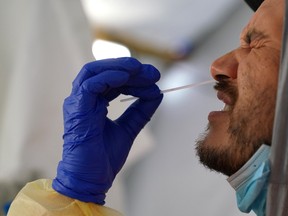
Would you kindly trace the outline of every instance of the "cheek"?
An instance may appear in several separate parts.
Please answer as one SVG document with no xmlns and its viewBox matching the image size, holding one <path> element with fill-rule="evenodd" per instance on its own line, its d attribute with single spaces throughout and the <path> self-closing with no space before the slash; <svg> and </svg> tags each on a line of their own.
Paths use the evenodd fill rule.
<svg viewBox="0 0 288 216">
<path fill-rule="evenodd" d="M 275 78 L 264 79 L 263 83 L 257 82 L 252 82 L 256 79 L 264 78 L 262 77 L 257 77 L 257 75 L 251 76 L 251 74 L 247 74 L 245 77 L 248 79 L 242 79 L 243 82 L 241 86 L 239 86 L 239 95 L 232 117 L 231 125 L 230 125 L 232 129 L 239 129 L 242 139 L 247 143 L 259 143 L 264 142 L 268 144 L 271 143 L 276 98 L 277 83 Z"/>
<path fill-rule="evenodd" d="M 253 77 L 251 77 L 254 81 L 256 85 L 261 86 L 269 86 L 274 88 L 277 86 L 279 69 L 280 59 L 280 52 L 274 49 L 264 49 L 264 47 L 261 51 L 255 52 L 257 51 L 251 52 L 251 56 L 249 64 L 250 69 L 249 73 L 253 74 Z"/>
<path fill-rule="evenodd" d="M 243 97 L 247 99 L 250 98 L 249 103 L 255 93 L 256 94 L 264 89 L 270 88 L 272 92 L 276 92 L 278 80 L 279 66 L 279 54 L 276 50 L 270 49 L 271 50 L 265 49 L 252 51 L 239 65 L 238 70 L 237 82 L 238 86 L 239 98 Z"/>
</svg>

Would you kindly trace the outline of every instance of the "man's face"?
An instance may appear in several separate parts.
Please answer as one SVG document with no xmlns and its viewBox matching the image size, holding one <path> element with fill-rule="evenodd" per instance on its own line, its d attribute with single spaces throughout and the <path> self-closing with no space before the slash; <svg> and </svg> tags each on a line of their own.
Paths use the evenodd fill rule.
<svg viewBox="0 0 288 216">
<path fill-rule="evenodd" d="M 208 167 L 229 176 L 236 172 L 255 152 L 263 143 L 267 144 L 271 144 L 276 97 L 282 35 L 282 29 L 284 10 L 284 0 L 265 0 L 243 30 L 241 34 L 239 47 L 214 61 L 211 66 L 211 73 L 214 79 L 218 81 L 215 87 L 219 99 L 224 102 L 225 108 L 221 111 L 215 111 L 210 113 L 208 117 L 209 123 L 207 131 L 197 142 L 197 153 L 202 163 Z"/>
</svg>

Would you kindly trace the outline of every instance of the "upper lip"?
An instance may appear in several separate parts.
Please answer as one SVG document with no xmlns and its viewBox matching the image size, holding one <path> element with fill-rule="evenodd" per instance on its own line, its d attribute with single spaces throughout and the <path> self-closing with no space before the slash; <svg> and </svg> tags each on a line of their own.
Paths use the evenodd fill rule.
<svg viewBox="0 0 288 216">
<path fill-rule="evenodd" d="M 233 105 L 233 101 L 231 97 L 228 97 L 230 96 L 221 91 L 218 91 L 217 94 L 217 98 L 226 104 L 226 105 L 231 106 Z"/>
</svg>

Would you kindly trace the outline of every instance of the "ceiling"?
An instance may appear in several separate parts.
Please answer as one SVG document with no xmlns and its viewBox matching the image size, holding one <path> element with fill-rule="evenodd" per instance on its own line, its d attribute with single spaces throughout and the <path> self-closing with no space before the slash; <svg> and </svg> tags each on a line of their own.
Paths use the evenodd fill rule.
<svg viewBox="0 0 288 216">
<path fill-rule="evenodd" d="M 84 8 L 94 31 L 95 37 L 115 41 L 120 42 L 138 50 L 163 56 L 166 58 L 179 59 L 189 54 L 203 39 L 225 19 L 227 19 L 239 5 L 242 1 L 220 0 L 147 0 L 143 1 L 137 0 L 82 0 Z"/>
</svg>

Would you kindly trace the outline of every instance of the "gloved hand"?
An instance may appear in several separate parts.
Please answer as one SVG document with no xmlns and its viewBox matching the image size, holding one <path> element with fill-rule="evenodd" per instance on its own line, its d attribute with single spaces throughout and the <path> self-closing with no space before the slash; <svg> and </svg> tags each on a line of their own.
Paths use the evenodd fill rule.
<svg viewBox="0 0 288 216">
<path fill-rule="evenodd" d="M 163 96 L 155 83 L 159 80 L 160 74 L 158 70 L 151 65 L 142 64 L 134 58 L 120 58 L 116 59 L 109 59 L 92 62 L 87 64 L 83 67 L 74 81 L 71 95 L 65 99 L 63 107 L 64 115 L 64 140 L 62 160 L 59 162 L 56 177 L 53 181 L 52 187 L 60 193 L 72 198 L 87 202 L 92 202 L 103 205 L 105 202 L 105 195 L 111 186 L 116 175 L 120 170 L 125 162 L 132 144 L 137 135 L 150 119 L 158 107 L 162 100 Z M 110 120 L 107 116 L 107 107 L 110 101 L 117 97 L 120 93 L 140 98 L 129 106 L 125 112 L 116 120 Z"/>
</svg>

